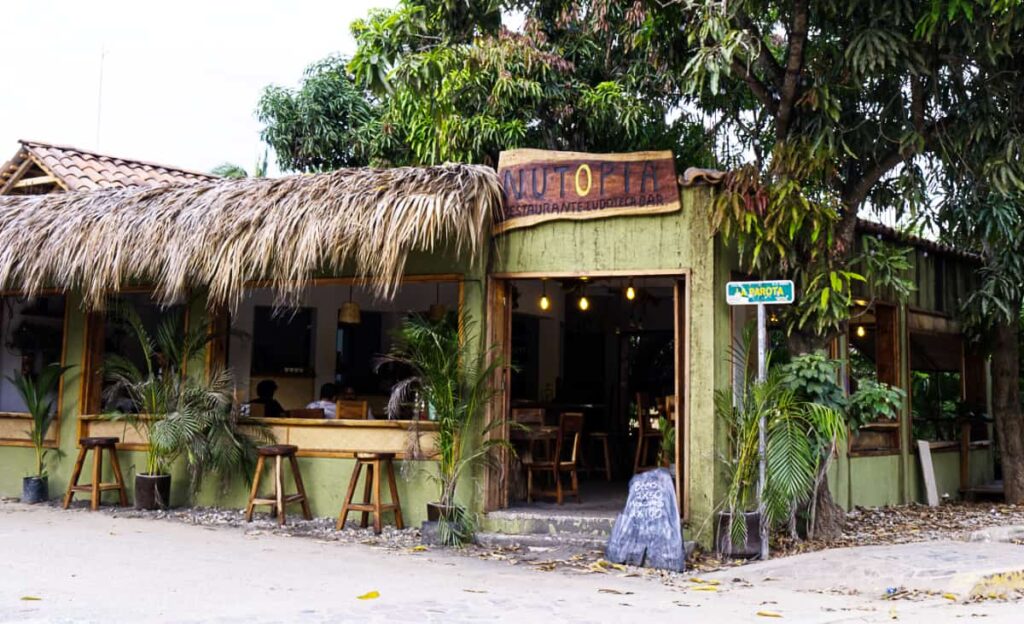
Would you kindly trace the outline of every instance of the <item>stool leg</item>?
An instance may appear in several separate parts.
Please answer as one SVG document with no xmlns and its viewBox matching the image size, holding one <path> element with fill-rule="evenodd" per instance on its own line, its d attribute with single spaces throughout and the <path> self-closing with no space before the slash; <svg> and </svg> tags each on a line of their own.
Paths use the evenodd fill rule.
<svg viewBox="0 0 1024 624">
<path fill-rule="evenodd" d="M 634 464 L 634 474 L 639 473 L 641 464 L 641 459 L 643 451 L 644 439 L 641 434 L 637 442 L 637 446 Z"/>
<path fill-rule="evenodd" d="M 396 527 L 400 530 L 404 528 L 402 513 L 392 461 L 388 459 L 387 464 L 391 501 L 395 506 L 394 512 L 396 523 Z"/>
<path fill-rule="evenodd" d="M 366 471 L 364 489 L 363 504 L 370 504 L 372 501 L 372 486 L 375 470 L 374 462 L 372 460 L 365 463 L 367 473 Z M 368 519 L 369 513 L 364 510 L 361 514 L 360 527 L 365 529 L 368 525 Z"/>
<path fill-rule="evenodd" d="M 277 518 L 280 527 L 286 524 L 286 514 L 284 506 L 283 497 L 282 459 L 281 455 L 275 456 L 275 494 L 277 510 Z"/>
<path fill-rule="evenodd" d="M 93 464 L 91 490 L 91 500 L 90 507 L 92 511 L 98 510 L 100 499 L 101 465 L 103 451 L 103 447 L 100 446 L 93 449 Z"/>
<path fill-rule="evenodd" d="M 362 468 L 362 462 L 357 459 L 342 507 L 336 526 L 336 530 L 343 530 L 349 511 L 348 507 L 351 503 L 358 481 Z"/>
<path fill-rule="evenodd" d="M 381 462 L 378 460 L 374 462 L 373 481 L 373 495 L 374 533 L 378 535 L 382 532 L 382 526 L 381 517 L 382 513 L 381 508 L 380 472 Z"/>
<path fill-rule="evenodd" d="M 86 448 L 79 448 L 79 451 L 74 468 L 63 503 L 63 508 L 67 509 L 72 501 L 74 494 L 73 487 L 77 485 L 84 464 L 86 453 Z"/>
<path fill-rule="evenodd" d="M 109 453 L 110 453 L 112 468 L 119 492 L 120 504 L 123 507 L 128 505 L 127 495 L 125 486 L 119 464 L 116 447 L 110 449 Z"/>
<path fill-rule="evenodd" d="M 253 502 L 257 495 L 262 473 L 264 466 L 264 455 L 257 456 L 258 457 L 250 495 L 246 510 L 246 521 L 251 523 L 253 514 L 254 506 Z"/>
<path fill-rule="evenodd" d="M 294 481 L 297 491 L 302 497 L 300 501 L 303 514 L 305 520 L 311 520 L 312 516 L 302 480 L 298 462 L 296 455 L 289 455 L 289 458 Z"/>
<path fill-rule="evenodd" d="M 611 462 L 610 455 L 609 442 L 607 438 L 603 438 L 602 442 L 604 457 L 604 464 L 606 480 L 610 482 L 612 478 Z"/>
</svg>

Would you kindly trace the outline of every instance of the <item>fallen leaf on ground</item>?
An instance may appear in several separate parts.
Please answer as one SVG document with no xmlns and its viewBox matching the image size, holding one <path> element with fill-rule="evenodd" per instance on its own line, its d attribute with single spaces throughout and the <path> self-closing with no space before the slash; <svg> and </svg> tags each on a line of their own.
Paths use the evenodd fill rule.
<svg viewBox="0 0 1024 624">
<path fill-rule="evenodd" d="M 950 593 L 943 593 L 942 597 L 948 600 L 954 601 L 958 600 L 956 594 Z"/>
<path fill-rule="evenodd" d="M 43 600 L 39 597 L 33 596 L 22 596 L 19 600 L 26 601 L 38 601 Z"/>
<path fill-rule="evenodd" d="M 379 598 L 380 594 L 378 591 L 374 590 L 361 595 L 357 596 L 357 599 L 362 600 L 368 600 L 375 599 Z"/>
<path fill-rule="evenodd" d="M 599 588 L 598 591 L 599 593 L 603 593 L 621 595 L 630 595 L 635 592 L 629 591 L 622 591 L 614 589 L 608 588 Z"/>
<path fill-rule="evenodd" d="M 488 593 L 487 590 L 469 589 L 463 589 L 464 592 L 469 593 L 485 594 Z"/>
<path fill-rule="evenodd" d="M 779 613 L 770 611 L 761 610 L 756 612 L 756 615 L 760 617 L 775 618 L 780 618 L 784 617 Z"/>
<path fill-rule="evenodd" d="M 716 586 L 706 585 L 700 585 L 690 589 L 693 591 L 716 592 L 719 590 Z"/>
<path fill-rule="evenodd" d="M 427 551 L 428 547 L 424 545 L 417 545 L 411 548 L 412 553 L 413 552 L 420 552 Z"/>
</svg>

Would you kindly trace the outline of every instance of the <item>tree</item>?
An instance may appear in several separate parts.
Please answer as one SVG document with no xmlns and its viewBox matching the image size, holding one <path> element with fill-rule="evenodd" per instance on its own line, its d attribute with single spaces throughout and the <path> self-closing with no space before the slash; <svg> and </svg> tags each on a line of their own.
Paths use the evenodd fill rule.
<svg viewBox="0 0 1024 624">
<path fill-rule="evenodd" d="M 258 117 L 265 123 L 264 138 L 276 151 L 282 168 L 309 171 L 368 163 L 382 165 L 435 164 L 450 161 L 496 164 L 499 151 L 519 147 L 598 151 L 627 151 L 633 149 L 671 149 L 689 165 L 711 165 L 701 127 L 672 106 L 679 100 L 678 85 L 648 60 L 609 35 L 561 27 L 554 17 L 532 20 L 521 33 L 502 28 L 493 3 L 404 0 L 397 9 L 375 11 L 351 26 L 359 47 L 351 60 L 332 58 L 310 66 L 298 91 L 269 87 L 260 102 Z"/>
</svg>

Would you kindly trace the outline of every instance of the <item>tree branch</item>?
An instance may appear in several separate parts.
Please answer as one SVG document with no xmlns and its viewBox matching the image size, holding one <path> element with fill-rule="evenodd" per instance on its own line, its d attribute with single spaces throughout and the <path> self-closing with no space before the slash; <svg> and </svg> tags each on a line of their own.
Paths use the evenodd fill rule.
<svg viewBox="0 0 1024 624">
<path fill-rule="evenodd" d="M 779 91 L 782 90 L 784 74 L 783 70 L 774 57 L 770 54 L 762 34 L 755 23 L 744 12 L 739 11 L 736 16 L 737 24 L 750 35 L 750 38 L 757 42 L 758 48 L 757 61 L 762 70 L 769 76 L 771 84 Z"/>
<path fill-rule="evenodd" d="M 753 94 L 761 104 L 774 114 L 778 111 L 778 104 L 764 84 L 758 77 L 754 75 L 749 66 L 742 63 L 735 59 L 732 59 L 730 67 L 732 72 L 737 75 L 745 81 Z"/>
<path fill-rule="evenodd" d="M 781 93 L 778 116 L 776 123 L 776 138 L 781 141 L 788 133 L 792 117 L 793 109 L 799 90 L 799 80 L 803 66 L 804 50 L 807 38 L 809 17 L 808 0 L 794 0 L 792 20 L 788 45 L 787 60 Z"/>
</svg>

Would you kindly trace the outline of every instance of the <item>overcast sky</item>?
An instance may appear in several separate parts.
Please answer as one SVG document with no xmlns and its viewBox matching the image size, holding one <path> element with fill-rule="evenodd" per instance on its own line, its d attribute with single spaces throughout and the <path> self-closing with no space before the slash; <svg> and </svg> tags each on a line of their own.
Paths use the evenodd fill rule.
<svg viewBox="0 0 1024 624">
<path fill-rule="evenodd" d="M 259 139 L 259 125 L 253 113 L 262 88 L 270 83 L 295 87 L 306 65 L 332 53 L 351 53 L 355 47 L 348 26 L 372 7 L 394 6 L 396 0 L 178 0 L 174 2 L 151 2 L 136 0 L 36 0 L 32 2 L 6 2 L 0 26 L 0 52 L 4 61 L 2 94 L 0 98 L 0 164 L 15 154 L 19 138 L 71 145 L 100 152 L 205 171 L 227 160 L 250 169 L 264 149 Z M 100 87 L 101 54 L 103 50 L 102 108 L 97 139 L 97 116 Z"/>
</svg>

